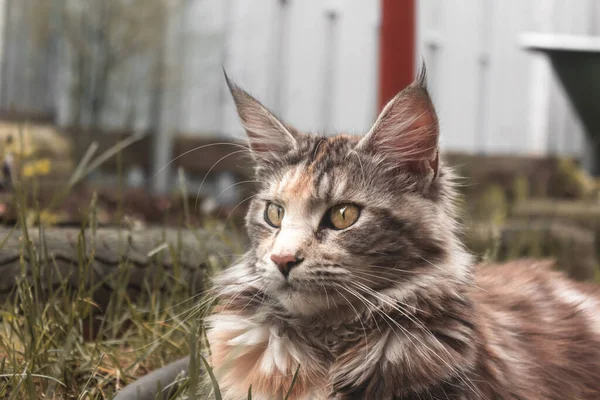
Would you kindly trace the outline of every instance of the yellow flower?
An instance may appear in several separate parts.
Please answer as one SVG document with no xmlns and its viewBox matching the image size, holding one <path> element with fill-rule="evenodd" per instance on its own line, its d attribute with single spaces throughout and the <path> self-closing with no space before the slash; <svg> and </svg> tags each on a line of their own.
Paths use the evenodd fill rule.
<svg viewBox="0 0 600 400">
<path fill-rule="evenodd" d="M 29 211 L 27 217 L 27 223 L 32 226 L 38 224 L 46 226 L 52 226 L 56 224 L 61 221 L 61 215 L 45 210 L 43 210 L 38 213 L 34 211 Z"/>
<path fill-rule="evenodd" d="M 33 166 L 34 165 L 27 164 L 23 166 L 22 171 L 22 175 L 25 177 L 31 177 L 35 175 L 35 170 Z"/>
<path fill-rule="evenodd" d="M 51 169 L 51 164 L 49 158 L 44 158 L 39 160 L 29 162 L 23 165 L 22 170 L 22 174 L 24 177 L 28 177 L 48 175 Z"/>
<path fill-rule="evenodd" d="M 60 219 L 58 215 L 50 212 L 48 211 L 41 211 L 39 217 L 40 223 L 44 225 L 48 225 L 49 226 L 54 225 L 59 222 Z"/>
</svg>

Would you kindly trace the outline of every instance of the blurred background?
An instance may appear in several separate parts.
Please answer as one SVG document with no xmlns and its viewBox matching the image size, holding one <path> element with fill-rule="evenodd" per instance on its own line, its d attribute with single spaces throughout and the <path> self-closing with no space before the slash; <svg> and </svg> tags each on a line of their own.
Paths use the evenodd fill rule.
<svg viewBox="0 0 600 400">
<path fill-rule="evenodd" d="M 3 221 L 8 224 L 17 219 L 11 199 L 17 188 L 29 187 L 30 203 L 41 205 L 30 215 L 30 224 L 78 225 L 94 200 L 100 225 L 198 223 L 213 217 L 239 222 L 251 189 L 251 161 L 233 144 L 245 139 L 224 81 L 222 67 L 238 83 L 285 120 L 302 130 L 329 133 L 366 131 L 385 102 L 411 82 L 423 59 L 427 65 L 430 90 L 440 117 L 442 149 L 447 160 L 465 177 L 463 188 L 467 244 L 483 259 L 506 259 L 520 256 L 553 257 L 577 279 L 594 279 L 597 269 L 597 235 L 600 230 L 600 200 L 597 181 L 600 125 L 600 1 L 515 0 L 185 0 L 0 0 L 0 139 L 2 143 L 4 199 L 0 206 Z"/>
<path fill-rule="evenodd" d="M 0 398 L 65 398 L 110 399 L 115 391 L 150 371 L 201 348 L 201 317 L 211 310 L 210 277 L 241 255 L 247 244 L 242 220 L 254 187 L 252 163 L 242 145 L 246 140 L 223 76 L 224 67 L 231 78 L 286 121 L 300 129 L 330 135 L 340 132 L 364 133 L 385 103 L 412 81 L 423 60 L 428 67 L 428 85 L 440 118 L 442 157 L 461 174 L 461 218 L 466 246 L 484 263 L 525 257 L 553 259 L 557 267 L 577 280 L 600 281 L 600 0 L 0 0 L 0 360 Z"/>
</svg>

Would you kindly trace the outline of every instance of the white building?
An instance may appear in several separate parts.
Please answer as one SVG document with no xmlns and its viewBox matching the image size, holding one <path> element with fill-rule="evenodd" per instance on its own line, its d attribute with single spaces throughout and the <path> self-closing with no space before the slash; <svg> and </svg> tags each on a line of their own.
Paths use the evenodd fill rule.
<svg viewBox="0 0 600 400">
<path fill-rule="evenodd" d="M 380 32 L 384 0 L 181 0 L 179 6 L 170 8 L 165 29 L 164 72 L 168 78 L 163 80 L 160 108 L 153 108 L 153 92 L 149 81 L 143 81 L 149 72 L 142 59 L 128 68 L 140 82 L 133 92 L 134 121 L 131 126 L 139 130 L 151 129 L 159 136 L 154 162 L 160 167 L 173 157 L 170 141 L 175 136 L 241 137 L 242 133 L 223 80 L 222 65 L 231 77 L 279 115 L 301 129 L 330 133 L 341 131 L 361 132 L 368 128 L 378 109 Z M 600 1 L 520 0 L 414 0 L 416 4 L 416 57 L 411 57 L 412 62 L 423 57 L 427 63 L 432 94 L 440 116 L 443 146 L 446 150 L 491 153 L 546 154 L 552 153 L 580 155 L 585 142 L 581 126 L 544 56 L 528 53 L 519 46 L 520 33 L 534 31 L 600 35 Z M 0 16 L 3 21 L 0 82 L 0 106 L 5 108 L 12 104 L 27 111 L 54 112 L 59 123 L 66 124 L 70 120 L 69 77 L 61 63 L 60 46 L 50 37 L 44 45 L 45 52 L 33 51 L 27 36 L 27 30 L 20 21 L 26 0 L 0 0 Z M 110 86 L 110 104 L 102 117 L 103 124 L 115 128 L 124 120 L 122 100 L 126 85 L 116 83 Z M 166 176 L 158 186 L 167 184 Z"/>
</svg>

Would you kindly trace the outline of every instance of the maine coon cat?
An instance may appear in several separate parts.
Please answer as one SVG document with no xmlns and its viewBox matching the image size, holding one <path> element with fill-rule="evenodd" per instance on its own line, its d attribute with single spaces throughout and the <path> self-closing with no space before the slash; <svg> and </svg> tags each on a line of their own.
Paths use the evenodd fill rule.
<svg viewBox="0 0 600 400">
<path fill-rule="evenodd" d="M 254 399 L 282 399 L 298 367 L 298 376 L 289 399 L 600 399 L 600 299 L 596 287 L 572 282 L 552 270 L 549 263 L 528 261 L 476 268 L 460 241 L 454 201 L 454 175 L 439 157 L 437 116 L 428 94 L 424 70 L 414 82 L 387 104 L 368 133 L 364 137 L 344 134 L 330 137 L 301 133 L 276 117 L 249 94 L 228 81 L 256 163 L 256 176 L 260 186 L 250 205 L 246 220 L 251 249 L 217 279 L 215 290 L 219 302 L 209 321 L 210 358 L 225 399 L 245 399 L 251 385 Z"/>
</svg>

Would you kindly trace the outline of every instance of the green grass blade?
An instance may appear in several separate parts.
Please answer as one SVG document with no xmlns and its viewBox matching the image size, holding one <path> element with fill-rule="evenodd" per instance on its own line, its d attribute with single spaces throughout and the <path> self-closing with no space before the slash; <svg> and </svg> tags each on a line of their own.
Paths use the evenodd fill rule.
<svg viewBox="0 0 600 400">
<path fill-rule="evenodd" d="M 99 146 L 97 142 L 93 141 L 90 145 L 82 158 L 72 174 L 67 184 L 70 187 L 80 180 L 80 178 L 83 172 L 88 165 Z"/>
<path fill-rule="evenodd" d="M 211 380 L 211 383 L 213 387 L 214 392 L 215 400 L 222 400 L 222 396 L 220 390 L 218 382 L 215 376 L 211 367 L 208 362 L 203 355 L 200 354 L 201 359 Z"/>
<path fill-rule="evenodd" d="M 293 388 L 294 387 L 297 380 L 300 368 L 300 365 L 298 365 L 287 393 L 285 397 L 284 396 L 284 400 L 288 400 L 290 398 Z"/>
</svg>

